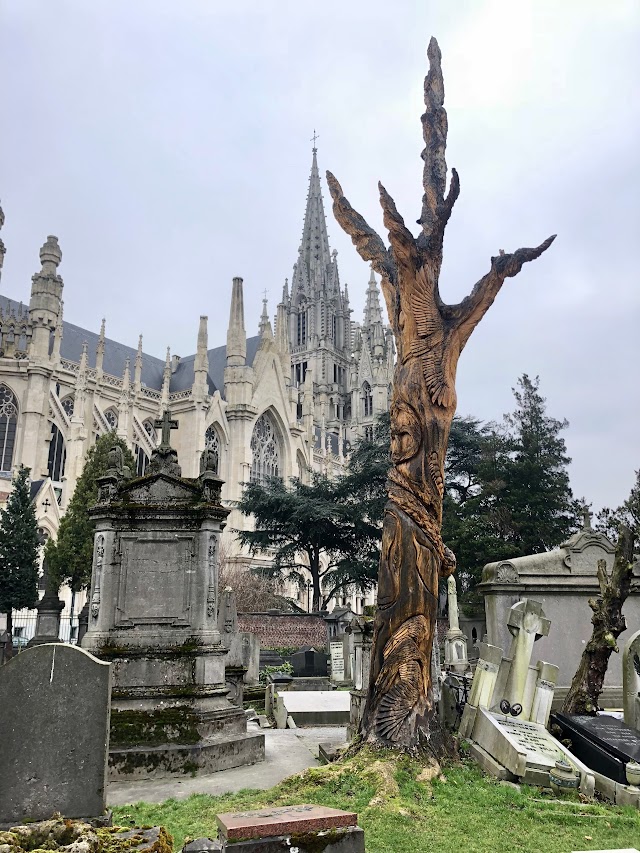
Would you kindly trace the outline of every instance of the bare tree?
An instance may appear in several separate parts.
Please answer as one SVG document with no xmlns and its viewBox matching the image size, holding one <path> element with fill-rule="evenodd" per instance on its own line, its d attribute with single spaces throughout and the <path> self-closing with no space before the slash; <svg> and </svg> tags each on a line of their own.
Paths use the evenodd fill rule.
<svg viewBox="0 0 640 853">
<path fill-rule="evenodd" d="M 409 749 L 431 739 L 432 708 L 430 662 L 438 596 L 438 581 L 455 571 L 455 558 L 441 539 L 444 462 L 450 428 L 456 406 L 455 379 L 458 359 L 471 334 L 496 297 L 506 278 L 518 275 L 524 263 L 539 257 L 553 242 L 552 236 L 536 248 L 526 248 L 492 257 L 490 271 L 475 284 L 469 296 L 456 306 L 443 303 L 438 286 L 441 264 L 444 231 L 461 188 L 455 169 L 446 195 L 447 168 L 445 158 L 447 130 L 440 48 L 432 37 L 428 50 L 430 66 L 424 85 L 425 112 L 422 118 L 424 147 L 423 197 L 419 236 L 414 239 L 385 188 L 379 183 L 380 204 L 391 244 L 389 248 L 346 199 L 336 177 L 327 172 L 335 218 L 352 239 L 361 257 L 382 276 L 382 288 L 398 351 L 391 407 L 391 453 L 393 465 L 389 475 L 378 583 L 378 602 L 369 692 L 360 732 L 366 741 Z"/>
</svg>

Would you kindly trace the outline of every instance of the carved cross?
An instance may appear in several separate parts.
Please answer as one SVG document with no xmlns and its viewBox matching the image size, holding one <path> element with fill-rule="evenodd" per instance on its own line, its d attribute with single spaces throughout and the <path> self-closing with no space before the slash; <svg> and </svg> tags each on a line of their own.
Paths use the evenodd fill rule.
<svg viewBox="0 0 640 853">
<path fill-rule="evenodd" d="M 319 135 L 317 135 L 315 130 L 314 128 L 312 140 L 310 141 L 313 141 L 313 145 L 314 151 L 316 148 L 316 141 L 318 137 L 319 139 Z"/>
<path fill-rule="evenodd" d="M 171 419 L 171 413 L 168 409 L 163 412 L 162 419 L 156 419 L 153 426 L 157 429 L 161 429 L 161 446 L 167 447 L 171 447 L 170 436 L 170 431 L 178 428 L 179 424 L 178 420 Z"/>
<path fill-rule="evenodd" d="M 583 530 L 591 530 L 591 520 L 593 515 L 588 506 L 583 507 Z"/>
</svg>

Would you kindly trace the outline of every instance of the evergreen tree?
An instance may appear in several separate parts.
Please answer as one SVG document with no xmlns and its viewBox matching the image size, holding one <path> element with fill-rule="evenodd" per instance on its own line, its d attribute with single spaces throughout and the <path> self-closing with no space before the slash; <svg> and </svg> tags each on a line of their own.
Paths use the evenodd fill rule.
<svg viewBox="0 0 640 853">
<path fill-rule="evenodd" d="M 636 479 L 628 498 L 615 510 L 605 507 L 597 515 L 596 528 L 607 536 L 613 543 L 617 542 L 620 525 L 624 525 L 629 528 L 632 536 L 636 542 L 640 542 L 640 469 L 635 472 Z"/>
<path fill-rule="evenodd" d="M 352 585 L 361 592 L 371 588 L 377 577 L 380 532 L 379 521 L 368 518 L 365 501 L 359 503 L 340 480 L 333 480 L 323 474 L 313 474 L 310 485 L 294 477 L 288 487 L 279 478 L 271 478 L 266 484 L 252 483 L 245 486 L 242 498 L 237 505 L 242 514 L 255 517 L 255 530 L 234 530 L 243 545 L 248 546 L 252 554 L 268 552 L 274 559 L 264 573 L 275 578 L 292 580 L 302 586 L 311 575 L 314 611 L 323 610 L 334 595 Z"/>
<path fill-rule="evenodd" d="M 105 474 L 108 467 L 108 454 L 111 448 L 118 444 L 124 451 L 124 464 L 135 472 L 135 461 L 125 442 L 114 433 L 110 432 L 99 437 L 93 447 L 88 451 L 83 469 L 65 513 L 61 521 L 56 542 L 49 540 L 46 547 L 46 556 L 51 577 L 59 584 L 66 582 L 76 592 L 90 585 L 93 554 L 94 526 L 87 510 L 97 503 L 98 494 L 97 479 Z"/>
<path fill-rule="evenodd" d="M 35 512 L 30 496 L 29 469 L 21 466 L 13 482 L 13 488 L 6 505 L 0 514 L 0 611 L 7 615 L 7 632 L 11 639 L 13 630 L 12 609 L 34 608 L 38 601 L 39 538 Z"/>
<path fill-rule="evenodd" d="M 505 485 L 500 497 L 508 513 L 507 541 L 513 546 L 515 552 L 512 556 L 542 552 L 558 546 L 576 529 L 580 506 L 573 498 L 567 468 L 571 460 L 567 455 L 565 442 L 560 433 L 569 426 L 567 419 L 560 421 L 546 414 L 546 400 L 539 392 L 539 376 L 532 380 L 525 373 L 518 381 L 519 389 L 512 389 L 518 406 L 513 413 L 504 417 L 512 442 L 512 451 L 504 461 L 502 475 Z"/>
</svg>

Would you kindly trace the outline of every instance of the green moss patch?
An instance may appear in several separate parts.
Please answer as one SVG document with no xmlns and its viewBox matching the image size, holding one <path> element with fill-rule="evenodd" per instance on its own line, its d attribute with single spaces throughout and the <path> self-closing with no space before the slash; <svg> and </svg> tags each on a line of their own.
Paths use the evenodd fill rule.
<svg viewBox="0 0 640 853">
<path fill-rule="evenodd" d="M 197 725 L 199 717 L 187 706 L 181 705 L 152 711 L 134 710 L 112 710 L 111 716 L 110 742 L 112 747 L 129 747 L 141 745 L 156 746 L 167 744 L 194 744 L 201 740 Z"/>
</svg>

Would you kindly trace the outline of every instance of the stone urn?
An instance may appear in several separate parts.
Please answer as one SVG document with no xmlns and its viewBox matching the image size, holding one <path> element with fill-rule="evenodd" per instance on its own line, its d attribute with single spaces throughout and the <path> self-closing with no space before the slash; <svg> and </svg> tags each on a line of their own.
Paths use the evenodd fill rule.
<svg viewBox="0 0 640 853">
<path fill-rule="evenodd" d="M 563 760 L 558 760 L 549 774 L 550 786 L 555 795 L 559 797 L 565 797 L 575 795 L 578 789 L 580 779 L 579 775 L 569 763 Z"/>
<path fill-rule="evenodd" d="M 629 786 L 636 787 L 640 786 L 640 763 L 633 761 L 629 761 L 626 765 L 626 778 Z"/>
</svg>

